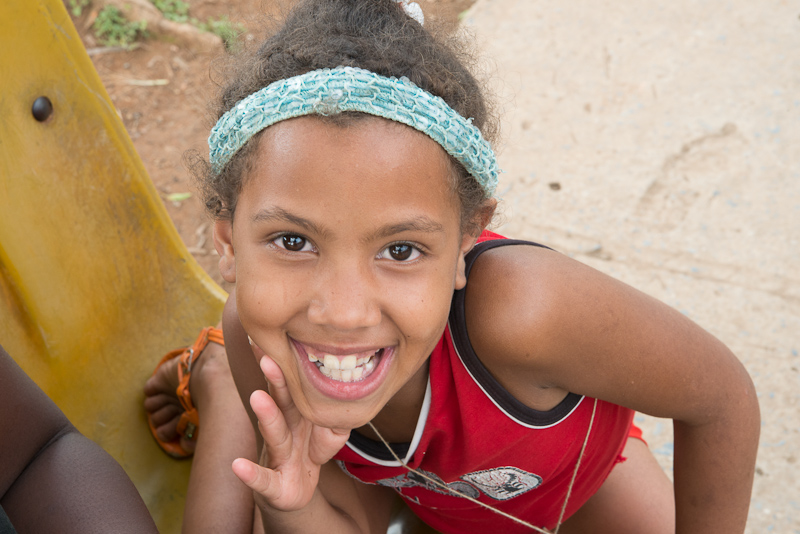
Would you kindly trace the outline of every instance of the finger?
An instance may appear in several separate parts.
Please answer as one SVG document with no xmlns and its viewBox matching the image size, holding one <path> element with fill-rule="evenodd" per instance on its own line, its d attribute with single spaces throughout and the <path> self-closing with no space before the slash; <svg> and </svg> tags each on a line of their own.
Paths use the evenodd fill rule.
<svg viewBox="0 0 800 534">
<path fill-rule="evenodd" d="M 350 435 L 350 430 L 344 429 L 331 429 L 314 425 L 312 431 L 312 435 L 309 444 L 309 459 L 318 465 L 326 463 L 345 445 Z"/>
<path fill-rule="evenodd" d="M 283 372 L 274 360 L 268 356 L 264 355 L 260 361 L 260 367 L 270 385 L 269 389 L 269 393 L 283 414 L 289 426 L 294 427 L 302 421 L 303 417 L 297 409 L 289 392 Z"/>
<path fill-rule="evenodd" d="M 250 396 L 250 404 L 258 420 L 260 432 L 264 440 L 264 446 L 266 450 L 268 467 L 274 467 L 284 464 L 291 459 L 293 441 L 291 432 L 283 414 L 272 397 L 262 390 L 257 390 Z"/>
<path fill-rule="evenodd" d="M 242 458 L 238 458 L 232 462 L 232 469 L 235 475 L 246 485 L 255 492 L 261 495 L 270 502 L 275 502 L 281 497 L 282 489 L 280 482 L 280 476 L 272 470 L 262 467 L 249 460 Z"/>
<path fill-rule="evenodd" d="M 280 368 L 274 360 L 262 352 L 259 361 L 259 365 L 265 377 L 269 382 L 271 387 L 285 387 L 286 383 L 285 376 Z"/>
<path fill-rule="evenodd" d="M 249 338 L 251 349 L 267 379 L 270 384 L 275 384 L 276 386 L 285 385 L 285 378 L 281 369 L 274 360 L 270 357 L 257 345 Z M 265 371 L 264 362 L 266 358 L 268 366 Z"/>
<path fill-rule="evenodd" d="M 248 339 L 250 344 L 251 350 L 256 360 L 260 363 L 264 357 L 268 357 L 265 351 L 262 349 L 248 336 Z"/>
</svg>

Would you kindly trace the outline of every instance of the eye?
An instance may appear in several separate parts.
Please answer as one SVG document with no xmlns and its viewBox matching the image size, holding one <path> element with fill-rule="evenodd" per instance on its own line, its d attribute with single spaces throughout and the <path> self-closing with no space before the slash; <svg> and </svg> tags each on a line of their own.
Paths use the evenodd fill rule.
<svg viewBox="0 0 800 534">
<path fill-rule="evenodd" d="M 314 247 L 309 243 L 307 239 L 299 235 L 287 234 L 276 238 L 273 242 L 273 244 L 288 251 L 295 252 L 304 252 L 313 251 Z"/>
<path fill-rule="evenodd" d="M 389 259 L 400 262 L 407 262 L 418 258 L 422 253 L 415 247 L 407 243 L 396 243 L 389 246 L 379 254 L 379 258 L 385 259 Z"/>
</svg>

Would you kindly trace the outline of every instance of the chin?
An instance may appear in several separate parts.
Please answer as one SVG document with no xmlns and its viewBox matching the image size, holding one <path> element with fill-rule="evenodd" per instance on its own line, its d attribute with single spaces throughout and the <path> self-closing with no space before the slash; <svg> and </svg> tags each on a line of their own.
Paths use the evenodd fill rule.
<svg viewBox="0 0 800 534">
<path fill-rule="evenodd" d="M 323 402 L 317 403 L 309 400 L 308 413 L 303 413 L 304 417 L 317 426 L 333 429 L 346 429 L 350 430 L 367 425 L 378 413 L 381 409 L 373 404 L 365 405 L 359 402 Z"/>
</svg>

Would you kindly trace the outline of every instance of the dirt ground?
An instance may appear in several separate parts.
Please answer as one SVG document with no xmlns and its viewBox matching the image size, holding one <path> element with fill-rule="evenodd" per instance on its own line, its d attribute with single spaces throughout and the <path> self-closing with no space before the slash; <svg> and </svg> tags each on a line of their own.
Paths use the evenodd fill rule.
<svg viewBox="0 0 800 534">
<path fill-rule="evenodd" d="M 480 51 L 490 60 L 503 117 L 502 142 L 497 145 L 502 173 L 499 188 L 507 221 L 500 231 L 506 235 L 543 242 L 674 307 L 720 339 L 739 358 L 754 381 L 761 409 L 761 432 L 747 533 L 800 533 L 800 487 L 797 458 L 800 447 L 800 277 L 800 102 L 798 95 L 800 64 L 800 22 L 797 4 L 780 0 L 723 0 L 654 2 L 650 0 L 575 0 L 559 3 L 525 0 L 478 0 L 463 21 L 479 38 Z M 636 415 L 657 460 L 670 475 L 675 451 L 671 421 Z"/>
<path fill-rule="evenodd" d="M 141 41 L 133 51 L 108 50 L 100 45 L 88 25 L 96 15 L 90 7 L 73 20 L 100 76 L 133 142 L 181 237 L 189 250 L 210 276 L 226 290 L 230 289 L 218 274 L 217 257 L 211 238 L 211 226 L 183 158 L 187 151 L 195 150 L 207 156 L 207 137 L 214 120 L 207 109 L 218 87 L 214 80 L 214 66 L 230 57 L 227 52 L 201 53 L 178 42 L 150 39 Z M 245 46 L 260 42 L 265 34 L 292 4 L 292 0 L 188 0 L 191 16 L 201 20 L 211 17 L 227 16 L 232 22 L 241 24 L 245 29 L 238 42 Z M 472 5 L 474 0 L 421 0 L 427 18 L 455 25 L 460 14 Z M 172 194 L 184 197 L 187 192 L 192 195 L 184 200 L 170 200 Z"/>
</svg>

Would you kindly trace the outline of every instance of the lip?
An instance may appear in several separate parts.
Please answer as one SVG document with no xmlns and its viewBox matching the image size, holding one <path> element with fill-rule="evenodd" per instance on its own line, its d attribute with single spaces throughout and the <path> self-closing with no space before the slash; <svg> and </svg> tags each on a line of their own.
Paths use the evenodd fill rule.
<svg viewBox="0 0 800 534">
<path fill-rule="evenodd" d="M 337 400 L 354 401 L 367 397 L 380 387 L 385 379 L 395 352 L 395 346 L 351 346 L 345 347 L 303 343 L 290 338 L 300 363 L 301 368 L 309 382 L 324 395 Z M 377 366 L 369 376 L 361 380 L 353 382 L 341 382 L 325 377 L 314 363 L 309 361 L 306 347 L 315 352 L 323 352 L 338 356 L 367 352 L 373 352 L 383 348 L 383 352 Z"/>
<path fill-rule="evenodd" d="M 328 345 L 302 342 L 292 339 L 296 346 L 299 345 L 304 352 L 308 348 L 319 353 L 325 353 L 340 356 L 359 353 L 369 352 L 373 352 L 386 347 L 378 345 L 340 346 Z"/>
</svg>

